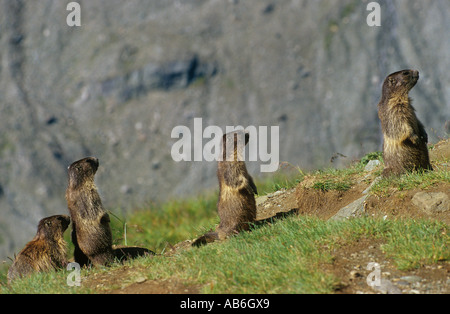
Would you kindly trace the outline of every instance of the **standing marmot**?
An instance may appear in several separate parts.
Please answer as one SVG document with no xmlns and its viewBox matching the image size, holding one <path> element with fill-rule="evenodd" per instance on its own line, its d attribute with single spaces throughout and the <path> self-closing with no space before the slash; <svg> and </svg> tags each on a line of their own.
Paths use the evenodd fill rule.
<svg viewBox="0 0 450 314">
<path fill-rule="evenodd" d="M 89 265 L 91 261 L 95 265 L 106 265 L 114 262 L 114 255 L 112 247 L 112 235 L 110 227 L 110 219 L 108 214 L 104 209 L 94 181 L 94 177 L 99 165 L 98 159 L 94 157 L 89 157 L 75 162 L 68 167 L 68 186 L 66 192 L 66 196 L 68 207 L 72 220 L 72 240 L 75 247 L 74 254 L 75 261 L 82 266 Z"/>
<path fill-rule="evenodd" d="M 223 135 L 222 143 L 222 158 L 218 163 L 218 168 L 217 173 L 219 184 L 219 199 L 217 205 L 220 222 L 215 232 L 208 233 L 196 240 L 192 245 L 197 246 L 216 240 L 224 240 L 228 235 L 236 234 L 243 230 L 249 230 L 250 224 L 256 221 L 256 209 L 255 194 L 257 194 L 257 189 L 252 178 L 247 171 L 243 156 L 244 150 L 249 140 L 249 133 L 242 131 L 237 131 Z"/>
<path fill-rule="evenodd" d="M 428 170 L 432 170 L 427 147 L 428 137 L 423 125 L 416 117 L 415 110 L 411 104 L 412 100 L 408 96 L 409 91 L 415 86 L 419 78 L 419 72 L 414 70 L 404 70 L 389 75 L 384 82 L 382 92 L 382 97 L 378 105 L 378 113 L 381 123 L 384 141 L 383 146 L 383 156 L 385 164 L 385 168 L 383 172 L 383 176 L 396 175 L 409 171 L 421 169 Z"/>
<path fill-rule="evenodd" d="M 237 131 L 223 135 L 223 148 L 222 153 L 223 161 L 219 161 L 217 173 L 219 184 L 218 214 L 220 218 L 220 223 L 217 230 L 219 239 L 222 239 L 229 235 L 240 231 L 249 229 L 249 224 L 256 220 L 256 209 L 255 194 L 257 194 L 257 189 L 252 178 L 247 171 L 243 155 L 245 147 L 248 143 L 250 134 L 243 131 Z"/>
<path fill-rule="evenodd" d="M 28 243 L 16 257 L 8 272 L 7 277 L 9 283 L 16 278 L 25 276 L 35 272 L 42 272 L 63 268 L 67 265 L 66 250 L 66 243 L 63 238 L 63 235 L 70 223 L 70 217 L 63 215 L 57 215 L 42 219 L 39 223 L 37 232 L 33 240 Z"/>
</svg>

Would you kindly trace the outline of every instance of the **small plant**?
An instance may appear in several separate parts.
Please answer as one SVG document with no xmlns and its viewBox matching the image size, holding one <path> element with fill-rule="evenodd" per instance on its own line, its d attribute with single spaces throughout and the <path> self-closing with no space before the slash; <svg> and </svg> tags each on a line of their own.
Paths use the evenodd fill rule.
<svg viewBox="0 0 450 314">
<path fill-rule="evenodd" d="M 112 212 L 110 211 L 108 211 L 110 215 L 117 219 L 122 225 L 123 233 L 123 238 L 125 247 L 126 246 L 128 245 L 127 240 L 127 222 L 123 219 L 122 219 L 118 216 Z"/>
</svg>

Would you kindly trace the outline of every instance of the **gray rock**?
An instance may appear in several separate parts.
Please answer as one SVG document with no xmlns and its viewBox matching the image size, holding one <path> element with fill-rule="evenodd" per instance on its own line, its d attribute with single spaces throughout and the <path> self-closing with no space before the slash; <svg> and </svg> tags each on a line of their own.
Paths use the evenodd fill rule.
<svg viewBox="0 0 450 314">
<path fill-rule="evenodd" d="M 268 200 L 269 197 L 266 195 L 262 196 L 259 196 L 255 198 L 256 204 L 258 206 L 259 206 L 264 203 L 264 202 Z"/>
<path fill-rule="evenodd" d="M 400 280 L 406 281 L 407 282 L 411 284 L 418 282 L 419 282 L 423 279 L 421 277 L 412 275 L 410 276 L 405 276 L 400 278 Z"/>
<path fill-rule="evenodd" d="M 364 190 L 362 194 L 365 195 L 369 193 L 372 187 L 382 179 L 382 178 L 380 175 L 378 178 L 377 176 L 374 180 L 366 190 Z"/>
<path fill-rule="evenodd" d="M 412 199 L 412 203 L 418 207 L 423 211 L 429 214 L 445 212 L 450 209 L 450 201 L 448 195 L 442 192 L 437 193 L 429 192 L 420 192 L 416 193 Z"/>
<path fill-rule="evenodd" d="M 366 166 L 365 169 L 366 172 L 370 172 L 374 170 L 377 166 L 378 166 L 382 163 L 378 160 L 370 160 Z"/>
<path fill-rule="evenodd" d="M 143 277 L 139 277 L 135 279 L 135 283 L 139 283 L 140 284 L 145 282 L 146 280 L 147 282 L 147 278 Z"/>
<path fill-rule="evenodd" d="M 381 280 L 381 285 L 379 286 L 372 286 L 372 288 L 383 294 L 400 294 L 402 293 L 400 289 L 393 284 L 390 280 L 382 279 Z"/>
<path fill-rule="evenodd" d="M 364 204 L 366 200 L 368 197 L 368 195 L 364 195 L 364 196 L 348 205 L 338 211 L 339 212 L 329 219 L 332 220 L 337 220 L 337 221 L 353 217 L 361 216 L 364 212 Z"/>
</svg>

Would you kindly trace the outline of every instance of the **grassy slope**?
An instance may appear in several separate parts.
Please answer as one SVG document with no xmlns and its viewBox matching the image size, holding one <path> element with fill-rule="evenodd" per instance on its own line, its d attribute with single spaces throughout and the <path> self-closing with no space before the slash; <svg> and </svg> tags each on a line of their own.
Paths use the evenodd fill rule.
<svg viewBox="0 0 450 314">
<path fill-rule="evenodd" d="M 214 243 L 201 248 L 182 250 L 170 257 L 160 255 L 150 258 L 142 258 L 125 264 L 135 270 L 136 275 L 151 280 L 174 278 L 185 280 L 192 284 L 202 285 L 203 293 L 332 293 L 340 281 L 319 266 L 333 262 L 333 250 L 362 238 L 382 240 L 382 248 L 388 258 L 392 258 L 398 268 L 408 270 L 450 259 L 448 225 L 439 222 L 406 220 L 379 220 L 371 218 L 361 218 L 339 222 L 327 222 L 315 218 L 292 217 L 257 227 L 250 233 L 244 233 L 222 243 Z M 178 200 L 137 212 L 126 219 L 126 240 L 128 245 L 141 245 L 163 254 L 168 243 L 174 244 L 185 239 L 191 239 L 212 227 L 218 222 L 215 208 L 217 197 L 216 193 L 187 200 Z M 69 272 L 62 271 L 36 275 L 16 282 L 10 287 L 6 287 L 4 271 L 0 276 L 0 293 L 83 293 L 102 292 L 94 286 L 88 284 L 78 288 L 67 287 L 66 278 Z M 401 190 L 442 181 L 450 183 L 449 170 L 439 170 L 426 174 L 419 173 L 406 175 L 396 180 L 382 180 L 375 187 L 374 193 L 386 193 L 388 188 Z M 363 170 L 361 164 L 355 164 L 351 168 L 340 171 L 332 170 L 318 172 L 318 189 L 328 188 L 344 189 L 352 185 L 352 176 Z M 269 192 L 287 186 L 294 186 L 296 182 L 303 179 L 301 172 L 296 178 L 289 180 L 284 178 L 258 185 L 261 191 Z M 82 279 L 95 275 L 108 274 L 113 277 L 125 267 L 118 264 L 111 268 L 103 269 L 82 270 Z M 125 238 L 124 219 L 112 218 L 115 244 L 123 244 Z M 120 284 L 133 283 L 134 277 L 129 274 Z M 110 289 L 119 287 L 113 284 L 103 288 Z"/>
<path fill-rule="evenodd" d="M 421 221 L 387 221 L 364 218 L 340 222 L 327 222 L 314 218 L 302 218 L 292 217 L 287 219 L 259 227 L 250 233 L 245 233 L 226 242 L 213 244 L 197 249 L 187 250 L 169 258 L 161 255 L 151 258 L 144 258 L 127 263 L 126 266 L 136 268 L 135 275 L 151 280 L 173 278 L 183 279 L 191 283 L 204 285 L 203 292 L 208 293 L 332 293 L 339 283 L 338 279 L 320 268 L 324 263 L 331 263 L 333 258 L 332 250 L 362 238 L 381 239 L 385 243 L 382 247 L 388 257 L 392 258 L 400 269 L 409 269 L 450 259 L 448 227 L 442 223 Z M 75 289 L 66 285 L 67 272 L 54 272 L 46 274 L 38 274 L 20 281 L 10 288 L 2 287 L 2 293 L 81 293 L 100 292 L 89 286 L 83 286 Z M 124 266 L 118 265 L 108 269 L 83 270 L 82 278 L 93 274 L 110 272 L 112 276 Z M 135 278 L 128 276 L 119 284 L 133 283 Z M 106 289 L 117 288 L 121 286 L 110 286 Z"/>
</svg>

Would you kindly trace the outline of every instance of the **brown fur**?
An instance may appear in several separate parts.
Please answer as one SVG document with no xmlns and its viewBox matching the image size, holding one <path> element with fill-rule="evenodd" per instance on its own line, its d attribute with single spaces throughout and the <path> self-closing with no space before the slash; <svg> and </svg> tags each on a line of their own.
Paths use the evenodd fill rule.
<svg viewBox="0 0 450 314">
<path fill-rule="evenodd" d="M 99 165 L 98 159 L 94 157 L 88 157 L 73 163 L 68 169 L 68 174 L 69 180 L 66 192 L 66 199 L 68 204 L 68 208 L 72 219 L 72 240 L 75 247 L 74 256 L 76 262 L 83 266 L 92 264 L 96 265 L 108 265 L 114 261 L 114 253 L 112 247 L 112 235 L 110 227 L 110 219 L 108 214 L 103 207 L 102 202 L 94 182 L 94 177 Z"/>
<path fill-rule="evenodd" d="M 152 251 L 145 248 L 137 247 L 132 247 L 118 246 L 113 248 L 113 253 L 115 257 L 118 261 L 125 261 L 133 259 L 140 257 L 149 256 L 155 255 L 156 254 Z"/>
<path fill-rule="evenodd" d="M 409 92 L 416 84 L 419 78 L 419 71 L 409 70 L 404 70 L 389 75 L 385 80 L 383 86 L 382 97 L 378 105 L 378 114 L 381 121 L 381 125 L 383 134 L 383 155 L 385 166 L 382 176 L 398 175 L 409 171 L 422 169 L 425 170 L 432 170 L 427 147 L 428 137 L 423 125 L 418 119 L 415 113 L 415 109 L 411 106 L 412 101 L 409 97 Z"/>
<path fill-rule="evenodd" d="M 237 131 L 223 135 L 222 148 L 222 160 L 218 162 L 218 168 L 217 173 L 219 184 L 219 198 L 217 206 L 220 223 L 215 232 L 208 233 L 196 240 L 193 245 L 197 246 L 217 240 L 222 240 L 231 235 L 236 234 L 244 230 L 249 230 L 250 224 L 255 222 L 256 218 L 256 209 L 255 194 L 257 194 L 257 189 L 252 178 L 247 171 L 243 156 L 244 149 L 249 140 L 249 134 L 242 131 Z"/>
<path fill-rule="evenodd" d="M 15 278 L 26 276 L 34 272 L 44 272 L 65 267 L 67 263 L 66 252 L 66 243 L 63 238 L 64 232 L 70 223 L 70 216 L 58 215 L 42 219 L 39 223 L 36 235 L 20 252 L 15 259 L 7 274 L 8 282 L 12 282 Z"/>
</svg>

